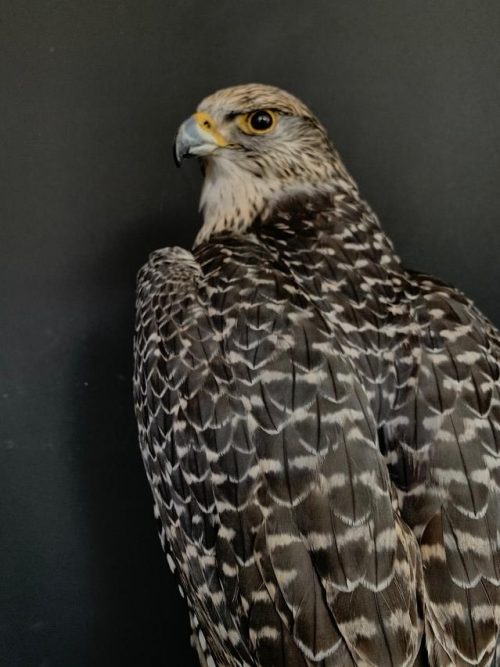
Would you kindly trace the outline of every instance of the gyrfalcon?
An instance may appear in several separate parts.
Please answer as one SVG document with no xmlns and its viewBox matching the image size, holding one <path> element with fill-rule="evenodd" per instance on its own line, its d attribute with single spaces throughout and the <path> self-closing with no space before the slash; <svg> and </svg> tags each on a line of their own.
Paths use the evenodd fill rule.
<svg viewBox="0 0 500 667">
<path fill-rule="evenodd" d="M 163 545 L 171 568 L 176 571 L 190 610 L 193 641 L 203 667 L 480 666 L 500 665 L 496 650 L 500 616 L 500 335 L 463 293 L 427 275 L 406 270 L 317 118 L 295 97 L 274 87 L 252 84 L 223 89 L 202 101 L 196 113 L 181 125 L 175 140 L 175 158 L 198 157 L 204 174 L 201 204 L 203 223 L 192 250 L 165 248 L 154 252 L 138 276 L 134 391 L 140 443 Z"/>
</svg>

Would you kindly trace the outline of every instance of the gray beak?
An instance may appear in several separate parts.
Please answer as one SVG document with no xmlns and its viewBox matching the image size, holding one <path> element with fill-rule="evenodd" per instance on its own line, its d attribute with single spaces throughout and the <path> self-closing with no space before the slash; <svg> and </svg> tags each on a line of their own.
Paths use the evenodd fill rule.
<svg viewBox="0 0 500 667">
<path fill-rule="evenodd" d="M 218 149 L 228 145 L 228 143 L 221 134 L 217 131 L 215 122 L 207 113 L 196 113 L 181 124 L 174 140 L 174 159 L 177 166 L 179 166 L 185 157 L 200 157 L 209 155 L 213 153 Z"/>
</svg>

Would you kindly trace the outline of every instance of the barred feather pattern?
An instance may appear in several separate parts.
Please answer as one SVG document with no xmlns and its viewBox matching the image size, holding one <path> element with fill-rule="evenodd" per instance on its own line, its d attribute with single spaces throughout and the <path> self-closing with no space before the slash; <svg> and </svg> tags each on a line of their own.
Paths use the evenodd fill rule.
<svg viewBox="0 0 500 667">
<path fill-rule="evenodd" d="M 499 375 L 500 341 L 494 328 L 461 293 L 430 278 L 405 271 L 373 213 L 352 188 L 338 188 L 330 193 L 286 199 L 244 234 L 217 233 L 190 253 L 177 247 L 156 251 L 139 274 L 134 389 L 141 450 L 153 494 L 162 543 L 188 602 L 195 646 L 202 665 L 226 667 L 243 665 L 324 666 L 495 665 L 499 615 L 500 535 L 498 531 L 500 418 Z"/>
</svg>

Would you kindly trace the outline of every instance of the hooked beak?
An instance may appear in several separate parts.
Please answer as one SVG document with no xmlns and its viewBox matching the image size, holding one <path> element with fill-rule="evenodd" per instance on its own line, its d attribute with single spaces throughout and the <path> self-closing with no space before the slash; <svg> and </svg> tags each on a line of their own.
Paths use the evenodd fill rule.
<svg viewBox="0 0 500 667">
<path fill-rule="evenodd" d="M 193 115 L 181 124 L 175 138 L 174 145 L 174 157 L 176 165 L 180 166 L 182 160 L 186 157 L 194 156 L 199 157 L 211 155 L 218 149 L 230 145 L 227 141 L 217 129 L 215 121 L 209 114 L 200 112 Z"/>
</svg>

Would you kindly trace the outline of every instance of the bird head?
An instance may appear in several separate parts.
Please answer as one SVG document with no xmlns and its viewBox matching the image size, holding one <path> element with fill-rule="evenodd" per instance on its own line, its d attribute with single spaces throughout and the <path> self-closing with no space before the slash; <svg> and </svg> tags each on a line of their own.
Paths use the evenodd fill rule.
<svg viewBox="0 0 500 667">
<path fill-rule="evenodd" d="M 349 178 L 329 139 L 325 128 L 305 105 L 291 94 L 272 86 L 257 84 L 247 84 L 220 90 L 206 98 L 199 104 L 197 111 L 180 126 L 175 139 L 174 156 L 178 166 L 185 157 L 196 157 L 201 161 L 205 178 L 200 203 L 204 216 L 204 224 L 197 238 L 198 243 L 215 232 L 230 229 L 242 233 L 258 216 L 264 218 L 276 201 L 301 191 L 313 191 L 319 188 L 333 188 L 337 180 Z"/>
</svg>

